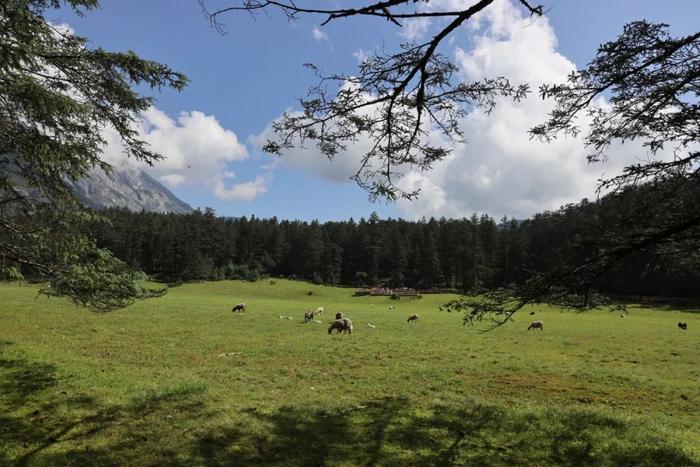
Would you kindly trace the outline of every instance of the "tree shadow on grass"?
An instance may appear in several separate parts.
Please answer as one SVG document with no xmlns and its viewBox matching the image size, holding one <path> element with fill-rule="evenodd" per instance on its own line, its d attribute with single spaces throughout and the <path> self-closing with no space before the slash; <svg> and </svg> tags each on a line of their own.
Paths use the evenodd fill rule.
<svg viewBox="0 0 700 467">
<path fill-rule="evenodd" d="M 634 306 L 644 309 L 651 309 L 657 311 L 678 311 L 695 314 L 700 313 L 700 301 L 696 299 L 684 299 L 660 298 L 656 300 L 647 299 L 643 298 L 631 299 L 621 299 L 621 302 L 627 305 Z"/>
<path fill-rule="evenodd" d="M 520 413 L 473 403 L 461 408 L 437 405 L 427 409 L 416 409 L 405 399 L 387 398 L 336 413 L 327 413 L 300 408 L 286 407 L 269 414 L 252 414 L 266 428 L 266 432 L 248 433 L 230 428 L 222 428 L 200 440 L 199 456 L 207 465 L 440 465 L 574 465 L 695 466 L 700 465 L 681 450 L 660 437 L 649 437 L 618 420 L 589 412 L 573 412 Z"/>
<path fill-rule="evenodd" d="M 143 464 L 142 459 L 157 464 L 188 465 L 174 443 L 162 443 L 172 434 L 172 426 L 191 416 L 204 419 L 208 416 L 201 398 L 203 388 L 196 385 L 175 385 L 156 392 L 140 394 L 125 405 L 106 404 L 88 395 L 75 393 L 69 384 L 57 378 L 55 365 L 28 361 L 21 357 L 6 357 L 2 352 L 10 343 L 0 344 L 0 465 L 97 465 L 102 466 L 132 464 Z"/>
<path fill-rule="evenodd" d="M 624 421 L 589 411 L 519 410 L 467 401 L 457 405 L 413 405 L 408 398 L 390 397 L 350 406 L 325 407 L 313 406 L 287 406 L 269 410 L 251 409 L 231 414 L 231 423 L 213 422 L 219 413 L 205 404 L 205 388 L 195 385 L 164 386 L 162 390 L 133 397 L 128 404 L 109 405 L 88 396 L 71 392 L 56 376 L 56 369 L 51 365 L 6 357 L 0 355 L 0 465 L 328 465 L 600 465 L 699 466 L 697 462 L 667 439 Z"/>
<path fill-rule="evenodd" d="M 700 314 L 700 307 L 697 303 L 693 304 L 670 304 L 650 303 L 648 304 L 637 304 L 640 308 L 647 309 L 651 309 L 657 311 L 680 311 L 685 313 Z"/>
</svg>

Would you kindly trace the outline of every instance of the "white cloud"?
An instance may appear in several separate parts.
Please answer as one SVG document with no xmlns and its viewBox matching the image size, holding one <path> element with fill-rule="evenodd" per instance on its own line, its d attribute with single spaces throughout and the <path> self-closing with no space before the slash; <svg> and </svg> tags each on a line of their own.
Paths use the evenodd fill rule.
<svg viewBox="0 0 700 467">
<path fill-rule="evenodd" d="M 353 57 L 356 59 L 359 64 L 361 64 L 367 60 L 370 56 L 366 51 L 362 49 L 358 49 L 357 51 L 353 52 Z"/>
<path fill-rule="evenodd" d="M 312 36 L 316 42 L 321 43 L 326 42 L 330 42 L 330 39 L 327 33 L 321 30 L 318 26 L 314 26 L 311 32 Z"/>
<path fill-rule="evenodd" d="M 233 185 L 232 187 L 227 189 L 221 180 L 216 183 L 214 190 L 217 197 L 224 200 L 231 201 L 250 201 L 267 192 L 267 186 L 271 179 L 271 174 L 257 176 L 255 180 L 243 183 Z"/>
<path fill-rule="evenodd" d="M 520 5 L 509 0 L 497 0 L 475 17 L 461 32 L 469 36 L 470 49 L 453 47 L 452 52 L 463 79 L 467 81 L 505 76 L 515 83 L 529 83 L 533 92 L 529 98 L 517 103 L 505 98 L 499 100 L 496 108 L 489 116 L 477 109 L 470 112 L 460 123 L 467 144 L 454 144 L 452 154 L 426 172 L 411 171 L 398 183 L 405 191 L 422 190 L 418 201 L 398 201 L 397 208 L 407 217 L 435 216 L 458 217 L 469 216 L 473 213 L 487 213 L 495 217 L 504 215 L 524 218 L 544 210 L 553 210 L 586 197 L 595 197 L 599 179 L 605 174 L 618 174 L 624 166 L 648 154 L 637 144 L 618 145 L 610 149 L 611 160 L 604 164 L 589 164 L 585 156 L 589 153 L 580 139 L 561 138 L 549 144 L 530 140 L 528 130 L 546 119 L 554 104 L 538 97 L 536 91 L 539 84 L 562 82 L 575 67 L 574 63 L 557 52 L 557 37 L 546 16 L 532 19 Z M 362 155 L 371 147 L 367 139 L 360 139 L 355 145 L 342 152 L 331 162 L 326 160 L 313 145 L 288 151 L 282 159 L 284 163 L 299 167 L 331 180 L 345 182 L 358 170 Z M 456 9 L 469 7 L 474 2 L 462 0 L 435 0 L 427 4 L 432 9 Z M 425 33 L 430 24 L 426 23 L 411 30 L 416 34 Z M 258 137 L 263 140 L 272 135 L 269 128 Z"/>
<path fill-rule="evenodd" d="M 171 174 L 167 175 L 164 175 L 158 178 L 161 182 L 171 187 L 176 187 L 183 184 L 185 180 L 184 176 L 177 174 Z"/>
<path fill-rule="evenodd" d="M 227 162 L 241 161 L 249 157 L 244 145 L 240 144 L 235 134 L 231 131 L 223 128 L 214 116 L 206 115 L 200 111 L 182 112 L 176 121 L 161 111 L 153 107 L 144 113 L 141 128 L 141 135 L 153 150 L 163 155 L 165 159 L 158 162 L 150 171 L 159 176 L 175 174 L 182 175 L 189 184 L 208 184 L 214 176 L 223 174 Z"/>
<path fill-rule="evenodd" d="M 479 110 L 472 111 L 461 123 L 467 144 L 454 145 L 452 155 L 430 172 L 410 175 L 401 183 L 412 188 L 421 188 L 423 200 L 419 203 L 398 202 L 401 212 L 417 216 L 442 215 L 453 217 L 467 216 L 474 212 L 483 212 L 496 216 L 506 215 L 522 218 L 547 209 L 556 209 L 564 204 L 593 196 L 603 169 L 616 171 L 639 149 L 631 146 L 617 148 L 615 164 L 604 166 L 587 164 L 586 151 L 579 139 L 560 139 L 548 144 L 530 140 L 527 130 L 546 119 L 553 103 L 532 96 L 519 103 L 503 98 L 490 116 Z M 514 83 L 528 83 L 534 91 L 542 82 L 562 82 L 576 66 L 556 51 L 556 35 L 545 17 L 534 22 L 509 1 L 501 0 L 482 12 L 472 26 L 474 46 L 469 50 L 455 49 L 455 59 L 465 80 L 477 80 L 487 77 L 507 76 Z"/>
<path fill-rule="evenodd" d="M 423 17 L 410 20 L 406 20 L 399 31 L 399 35 L 406 39 L 411 41 L 419 39 L 425 36 L 425 35 L 432 23 L 430 19 Z M 423 5 L 430 5 L 428 3 Z"/>
<path fill-rule="evenodd" d="M 283 157 L 279 160 L 279 164 L 300 168 L 309 173 L 337 182 L 348 182 L 358 169 L 363 151 L 370 148 L 369 143 L 358 142 L 349 150 L 339 152 L 332 161 L 323 156 L 313 142 L 309 142 L 306 147 L 297 147 L 284 151 Z M 250 140 L 257 146 L 261 148 L 266 140 L 275 138 L 273 130 L 269 126 L 259 135 Z"/>
<path fill-rule="evenodd" d="M 453 21 L 453 17 L 440 18 L 422 17 L 411 19 L 402 19 L 402 28 L 398 31 L 398 35 L 410 41 L 414 41 L 425 38 L 429 30 L 435 26 L 446 25 L 448 21 Z M 462 11 L 471 7 L 475 3 L 471 0 L 432 0 L 418 3 L 416 10 L 420 12 L 435 12 Z M 475 19 L 470 19 L 469 24 L 473 23 Z M 455 36 L 450 36 L 449 41 L 453 40 Z"/>
<path fill-rule="evenodd" d="M 481 13 L 472 27 L 474 46 L 469 50 L 456 49 L 455 59 L 465 80 L 477 80 L 487 77 L 505 76 L 515 83 L 528 83 L 536 93 L 519 103 L 502 98 L 491 115 L 479 110 L 472 111 L 461 123 L 467 143 L 454 145 L 452 154 L 431 172 L 410 174 L 401 182 L 402 186 L 422 189 L 421 200 L 417 203 L 399 201 L 398 208 L 407 215 L 461 217 L 476 212 L 484 212 L 497 217 L 504 215 L 524 218 L 544 210 L 554 210 L 567 203 L 576 202 L 585 197 L 593 197 L 603 172 L 618 173 L 622 167 L 647 153 L 637 144 L 618 145 L 610 149 L 611 159 L 607 164 L 588 164 L 586 157 L 588 152 L 580 139 L 562 138 L 548 144 L 530 140 L 528 130 L 546 119 L 553 103 L 537 98 L 536 90 L 540 83 L 563 82 L 576 65 L 556 51 L 556 36 L 546 17 L 534 21 L 508 0 L 498 0 L 490 7 Z"/>
<path fill-rule="evenodd" d="M 272 179 L 266 175 L 257 177 L 255 181 L 236 185 L 227 191 L 224 187 L 224 180 L 234 178 L 236 174 L 227 168 L 227 164 L 244 160 L 249 157 L 246 147 L 239 142 L 235 133 L 223 127 L 214 116 L 199 111 L 181 112 L 176 120 L 157 108 L 151 107 L 141 115 L 136 129 L 139 138 L 148 143 L 149 149 L 161 155 L 163 159 L 154 162 L 152 166 L 126 157 L 121 140 L 114 128 L 105 128 L 102 133 L 107 144 L 103 147 L 102 159 L 114 166 L 129 169 L 143 170 L 170 188 L 185 186 L 202 186 L 211 190 L 214 195 L 222 199 L 251 201 L 256 197 L 266 192 L 266 183 Z M 57 34 L 74 35 L 74 29 L 66 23 L 49 23 Z M 81 98 L 77 91 L 71 90 L 77 98 Z M 47 70 L 52 74 L 58 74 L 57 70 Z M 266 174 L 270 170 L 263 168 Z"/>
<path fill-rule="evenodd" d="M 311 141 L 307 141 L 304 147 L 298 146 L 284 150 L 283 156 L 272 164 L 272 168 L 279 164 L 299 168 L 307 172 L 335 182 L 347 183 L 354 176 L 360 167 L 363 154 L 371 149 L 371 142 L 365 137 L 360 137 L 357 142 L 346 150 L 339 151 L 332 160 L 321 154 L 315 143 Z M 261 133 L 250 138 L 248 142 L 258 148 L 262 148 L 266 141 L 278 139 L 270 124 Z M 299 112 L 288 110 L 289 116 L 298 116 Z M 369 109 L 364 109 L 369 113 Z"/>
<path fill-rule="evenodd" d="M 196 186 L 207 188 L 216 196 L 222 199 L 250 201 L 259 195 L 265 193 L 264 183 L 269 179 L 264 177 L 256 180 L 255 189 L 248 187 L 235 191 L 237 184 L 230 190 L 224 189 L 224 180 L 235 177 L 235 173 L 228 168 L 228 164 L 243 161 L 249 157 L 246 147 L 239 142 L 235 133 L 223 127 L 214 116 L 199 111 L 183 112 L 175 120 L 154 106 L 142 114 L 138 129 L 139 137 L 149 144 L 149 149 L 162 155 L 163 159 L 150 166 L 125 157 L 118 135 L 111 129 L 105 130 L 104 135 L 108 143 L 103 152 L 103 159 L 110 164 L 118 166 L 126 166 L 143 170 L 169 187 Z M 236 197 L 232 193 L 247 193 Z"/>
</svg>

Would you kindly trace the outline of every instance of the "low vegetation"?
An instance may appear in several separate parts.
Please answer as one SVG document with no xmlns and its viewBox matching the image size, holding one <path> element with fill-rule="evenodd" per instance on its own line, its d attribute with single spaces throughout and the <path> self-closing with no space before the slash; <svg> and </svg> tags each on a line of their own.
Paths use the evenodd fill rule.
<svg viewBox="0 0 700 467">
<path fill-rule="evenodd" d="M 235 464 L 310 465 L 512 464 L 535 465 L 700 465 L 700 370 L 699 366 L 700 310 L 632 305 L 625 315 L 601 310 L 580 314 L 544 307 L 528 307 L 512 322 L 486 333 L 483 327 L 462 326 L 461 315 L 438 311 L 438 305 L 454 296 L 429 294 L 421 300 L 392 301 L 385 297 L 352 297 L 352 289 L 334 288 L 278 279 L 258 282 L 226 281 L 186 284 L 165 294 L 107 315 L 87 314 L 66 300 L 37 296 L 37 287 L 26 285 L 0 285 L 0 464 L 149 465 Z M 328 336 L 328 324 L 338 311 L 354 321 L 354 333 Z M 304 311 L 323 305 L 322 323 L 303 323 Z M 544 322 L 544 331 L 526 332 L 534 319 Z M 232 313 L 233 304 L 246 303 L 246 312 Z M 413 313 L 421 316 L 416 323 L 405 322 Z M 687 322 L 687 331 L 679 330 L 677 321 Z"/>
</svg>

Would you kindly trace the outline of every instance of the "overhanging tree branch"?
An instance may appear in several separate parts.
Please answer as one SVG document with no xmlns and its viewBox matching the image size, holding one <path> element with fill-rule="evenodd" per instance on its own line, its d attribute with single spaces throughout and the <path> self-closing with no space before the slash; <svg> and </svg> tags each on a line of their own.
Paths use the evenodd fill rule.
<svg viewBox="0 0 700 467">
<path fill-rule="evenodd" d="M 449 144 L 434 144 L 429 137 L 431 131 L 438 130 L 447 142 L 462 141 L 459 119 L 476 106 L 490 112 L 499 96 L 520 100 L 528 93 L 527 85 L 510 83 L 506 77 L 495 77 L 473 82 L 459 81 L 457 64 L 439 52 L 440 45 L 466 22 L 492 4 L 493 0 L 476 0 L 472 6 L 458 10 L 432 10 L 425 7 L 430 2 L 421 2 L 417 9 L 414 0 L 395 0 L 368 2 L 354 8 L 328 9 L 309 7 L 297 2 L 244 0 L 208 13 L 205 0 L 199 1 L 215 27 L 219 27 L 218 19 L 225 13 L 240 11 L 254 13 L 280 10 L 290 19 L 303 15 L 325 15 L 324 24 L 337 19 L 366 16 L 383 18 L 400 28 L 403 22 L 423 18 L 444 18 L 448 20 L 429 41 L 403 44 L 398 52 L 377 51 L 361 63 L 357 75 L 324 74 L 314 65 L 306 65 L 316 73 L 319 81 L 300 102 L 301 112 L 283 114 L 272 126 L 276 137 L 268 140 L 263 150 L 280 155 L 287 150 L 313 142 L 324 156 L 331 159 L 362 139 L 370 141 L 370 149 L 363 154 L 359 168 L 353 179 L 368 191 L 371 199 L 414 199 L 419 191 L 406 191 L 398 185 L 398 180 L 410 169 L 427 170 L 450 153 Z M 542 8 L 523 0 L 519 3 L 531 14 L 542 15 Z"/>
</svg>

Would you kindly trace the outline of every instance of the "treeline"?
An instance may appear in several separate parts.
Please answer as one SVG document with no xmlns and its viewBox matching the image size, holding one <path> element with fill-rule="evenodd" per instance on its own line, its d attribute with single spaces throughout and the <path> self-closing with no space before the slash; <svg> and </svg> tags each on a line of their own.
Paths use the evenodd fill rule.
<svg viewBox="0 0 700 467">
<path fill-rule="evenodd" d="M 506 286 L 586 257 L 590 240 L 605 235 L 606 226 L 621 207 L 620 203 L 584 202 L 552 212 L 546 212 L 524 221 L 503 219 L 498 222 L 487 216 L 458 219 L 432 219 L 417 221 L 394 219 L 381 220 L 374 213 L 367 219 L 323 223 L 251 218 L 221 218 L 209 209 L 184 215 L 108 210 L 103 213 L 112 222 L 93 232 L 99 246 L 107 248 L 124 261 L 157 279 L 170 282 L 178 281 L 236 279 L 256 280 L 263 276 L 287 277 L 307 280 L 322 284 L 360 286 L 379 285 L 424 288 L 451 288 L 468 291 Z M 600 291 L 613 294 L 700 297 L 700 274 L 695 264 L 675 255 L 656 251 L 640 251 L 627 256 L 601 278 L 596 286 Z"/>
</svg>

